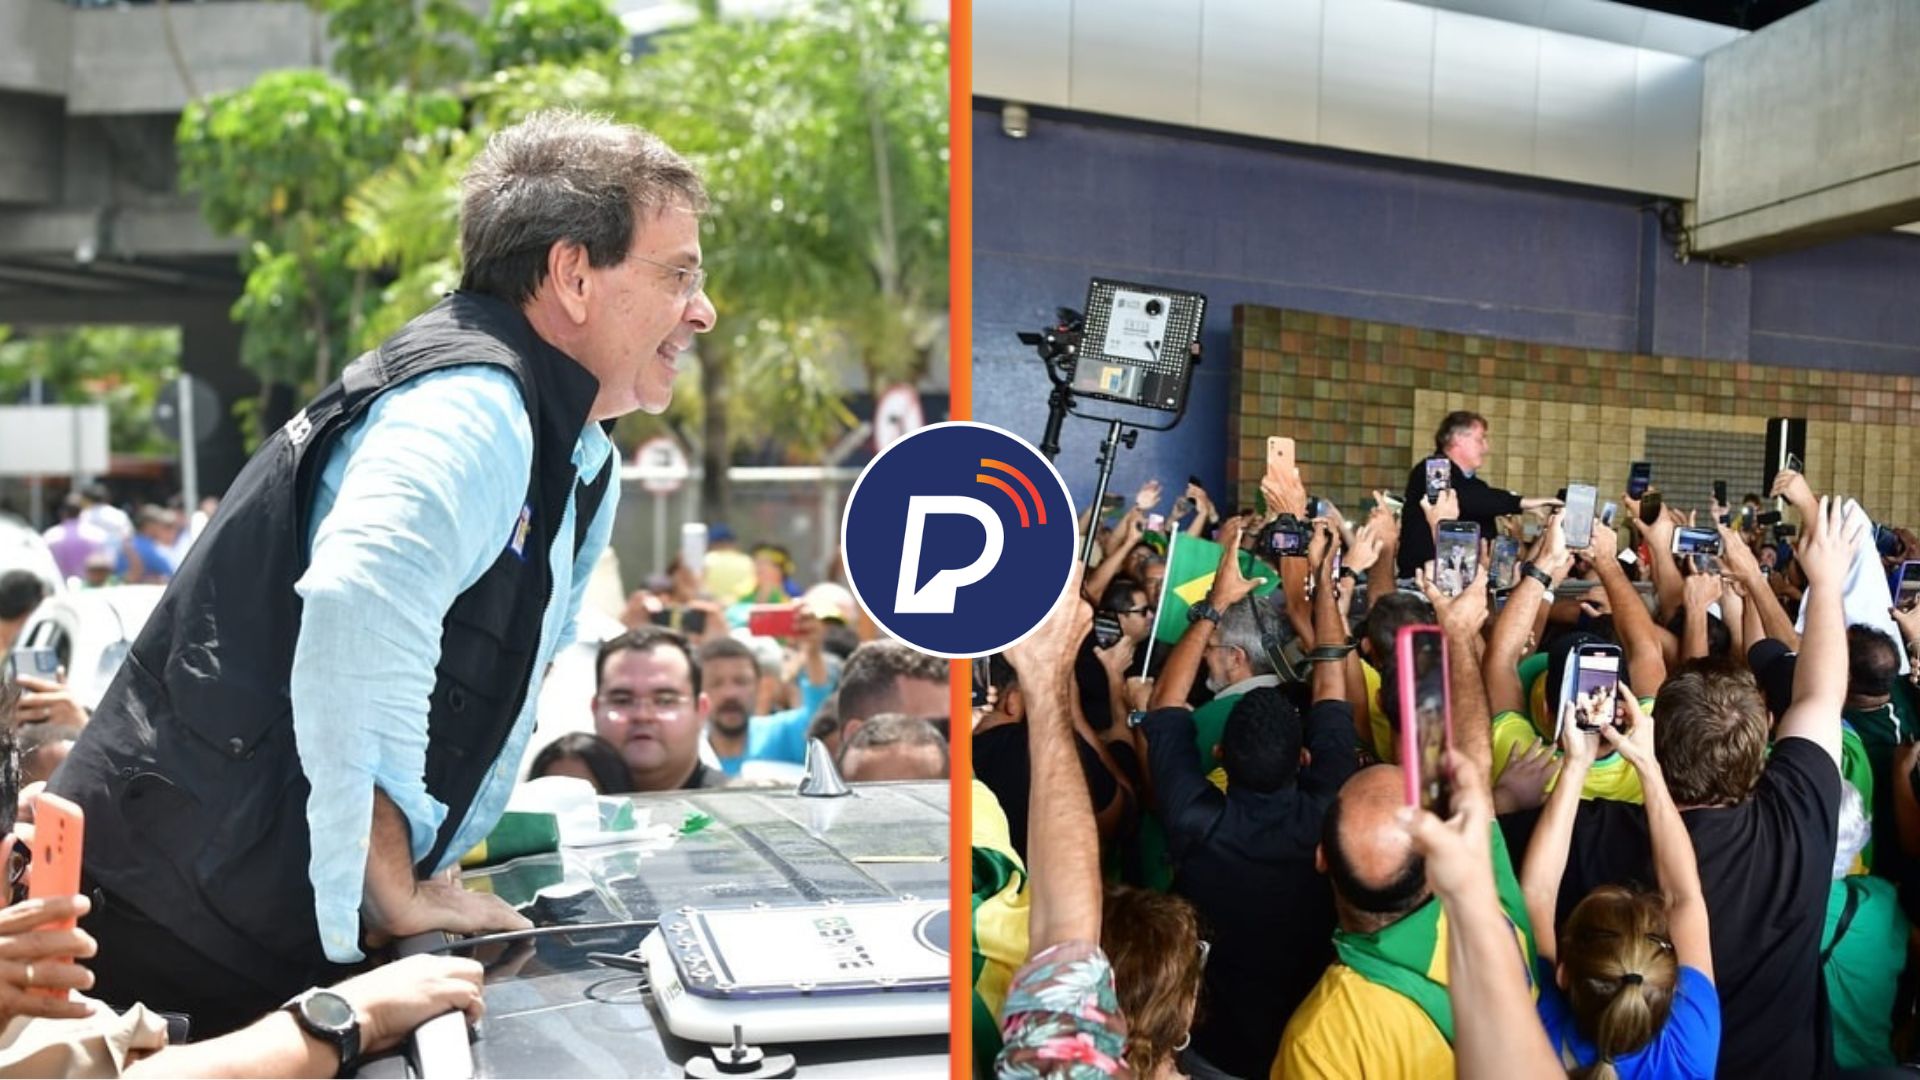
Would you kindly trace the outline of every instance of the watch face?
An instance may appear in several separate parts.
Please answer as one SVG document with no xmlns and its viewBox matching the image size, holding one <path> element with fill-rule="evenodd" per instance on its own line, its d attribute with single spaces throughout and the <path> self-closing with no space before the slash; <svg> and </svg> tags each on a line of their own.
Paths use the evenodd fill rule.
<svg viewBox="0 0 1920 1080">
<path fill-rule="evenodd" d="M 303 1006 L 305 1013 L 312 1021 L 325 1028 L 333 1030 L 345 1030 L 355 1021 L 354 1011 L 346 999 L 332 992 L 320 992 L 307 997 Z"/>
</svg>

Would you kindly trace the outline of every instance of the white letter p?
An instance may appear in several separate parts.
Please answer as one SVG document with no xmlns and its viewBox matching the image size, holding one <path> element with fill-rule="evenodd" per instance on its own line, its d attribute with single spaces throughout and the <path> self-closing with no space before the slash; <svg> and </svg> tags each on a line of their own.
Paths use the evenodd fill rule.
<svg viewBox="0 0 1920 1080">
<path fill-rule="evenodd" d="M 983 501 L 965 496 L 917 496 L 910 497 L 906 530 L 895 604 L 895 611 L 902 614 L 953 614 L 957 590 L 980 581 L 995 568 L 1003 551 L 1004 535 L 1002 523 L 993 508 Z M 986 542 L 983 551 L 974 562 L 964 568 L 939 570 L 917 592 L 913 587 L 918 574 L 926 518 L 936 514 L 959 514 L 973 517 L 985 528 Z"/>
</svg>

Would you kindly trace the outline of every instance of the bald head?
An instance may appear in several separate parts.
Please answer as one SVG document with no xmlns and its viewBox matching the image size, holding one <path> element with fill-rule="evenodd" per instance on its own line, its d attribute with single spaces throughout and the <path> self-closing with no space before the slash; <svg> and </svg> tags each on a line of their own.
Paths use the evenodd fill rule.
<svg viewBox="0 0 1920 1080">
<path fill-rule="evenodd" d="M 1357 772 L 1342 787 L 1323 822 L 1321 849 L 1325 867 L 1342 907 L 1343 924 L 1352 915 L 1368 925 L 1348 929 L 1372 930 L 1390 924 L 1428 899 L 1423 860 L 1413 852 L 1408 832 L 1396 820 L 1404 801 L 1404 777 L 1398 766 L 1378 765 Z"/>
</svg>

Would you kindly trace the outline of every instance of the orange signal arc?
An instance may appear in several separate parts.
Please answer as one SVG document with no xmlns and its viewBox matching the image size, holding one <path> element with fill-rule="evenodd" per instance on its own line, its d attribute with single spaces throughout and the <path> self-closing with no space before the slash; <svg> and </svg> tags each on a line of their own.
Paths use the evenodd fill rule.
<svg viewBox="0 0 1920 1080">
<path fill-rule="evenodd" d="M 995 486 L 1007 494 L 1013 501 L 1019 513 L 1022 529 L 1029 527 L 1029 514 L 1025 504 L 1013 488 L 1003 480 L 984 474 L 979 474 L 975 477 L 977 481 Z"/>
<path fill-rule="evenodd" d="M 980 465 L 985 468 L 997 469 L 1008 473 L 1019 480 L 1031 499 L 1040 525 L 1045 526 L 1047 522 L 1044 503 L 1035 485 L 1022 471 L 1011 465 L 994 459 L 981 459 Z"/>
</svg>

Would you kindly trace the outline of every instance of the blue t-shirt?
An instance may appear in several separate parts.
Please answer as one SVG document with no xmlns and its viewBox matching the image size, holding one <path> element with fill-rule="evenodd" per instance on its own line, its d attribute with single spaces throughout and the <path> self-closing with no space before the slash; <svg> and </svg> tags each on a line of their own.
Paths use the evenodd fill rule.
<svg viewBox="0 0 1920 1080">
<path fill-rule="evenodd" d="M 1613 1062 L 1620 1079 L 1709 1080 L 1715 1076 L 1721 1035 L 1721 1011 L 1714 983 L 1697 969 L 1681 965 L 1667 1023 L 1649 1044 Z M 1538 966 L 1540 994 L 1536 1008 L 1557 1056 L 1570 1053 L 1575 1066 L 1590 1066 L 1598 1057 L 1595 1047 L 1576 1030 L 1575 1019 L 1564 993 L 1558 988 L 1553 967 L 1542 961 Z"/>
</svg>

